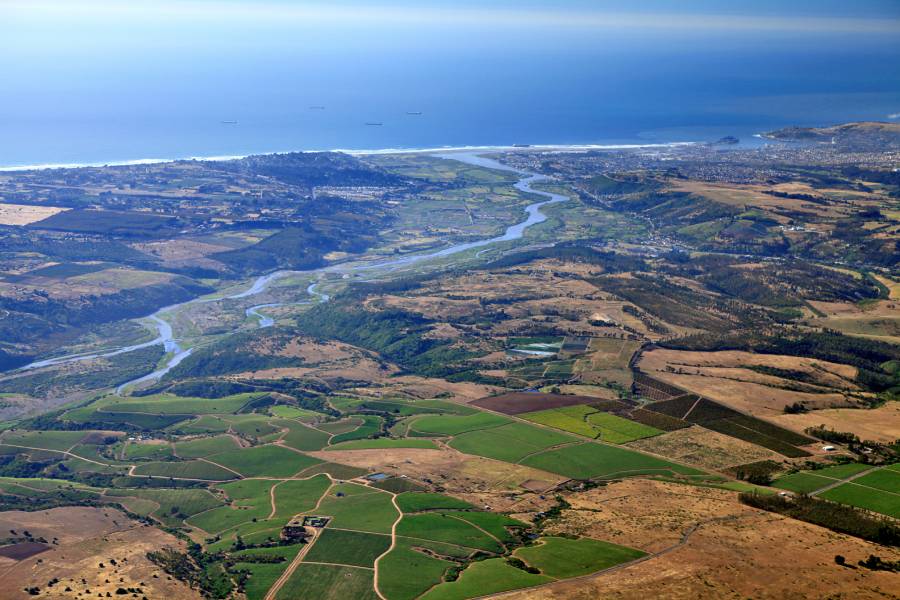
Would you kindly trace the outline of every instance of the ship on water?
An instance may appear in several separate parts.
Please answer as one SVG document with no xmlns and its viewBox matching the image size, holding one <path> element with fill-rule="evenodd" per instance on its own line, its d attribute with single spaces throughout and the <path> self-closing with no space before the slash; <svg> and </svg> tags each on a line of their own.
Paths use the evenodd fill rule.
<svg viewBox="0 0 900 600">
<path fill-rule="evenodd" d="M 224 120 L 220 121 L 220 124 L 230 125 L 234 125 L 238 124 L 238 121 L 234 120 Z"/>
<path fill-rule="evenodd" d="M 406 114 L 412 116 L 419 116 L 423 114 L 423 112 L 419 111 L 407 111 Z"/>
<path fill-rule="evenodd" d="M 383 126 L 383 123 L 381 122 L 366 122 L 365 125 L 368 126 Z"/>
</svg>

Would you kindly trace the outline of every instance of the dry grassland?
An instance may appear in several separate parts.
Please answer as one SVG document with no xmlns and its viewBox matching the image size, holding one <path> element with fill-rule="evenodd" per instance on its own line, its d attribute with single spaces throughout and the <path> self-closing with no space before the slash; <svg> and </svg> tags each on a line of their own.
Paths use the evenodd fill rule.
<svg viewBox="0 0 900 600">
<path fill-rule="evenodd" d="M 690 529 L 701 523 L 683 545 L 657 557 L 596 576 L 508 594 L 503 598 L 536 600 L 642 599 L 653 597 L 680 599 L 713 598 L 797 599 L 820 598 L 843 599 L 896 598 L 896 574 L 836 566 L 834 556 L 842 553 L 851 565 L 873 553 L 891 561 L 900 558 L 899 552 L 798 521 L 760 511 L 738 504 L 734 493 L 719 490 L 696 488 L 646 480 L 627 480 L 567 498 L 573 506 L 551 530 L 580 534 L 656 552 L 675 546 Z"/>
<path fill-rule="evenodd" d="M 809 413 L 792 415 L 786 414 L 779 415 L 769 419 L 774 423 L 796 431 L 801 431 L 806 428 L 823 425 L 827 428 L 856 434 L 860 439 L 888 443 L 892 443 L 900 439 L 900 403 L 894 402 L 889 402 L 875 409 L 832 409 L 820 410 Z"/>
<path fill-rule="evenodd" d="M 470 382 L 449 382 L 441 379 L 421 377 L 410 375 L 392 377 L 369 387 L 357 388 L 349 390 L 356 394 L 376 398 L 389 398 L 404 397 L 412 399 L 422 399 L 441 398 L 451 401 L 465 403 L 494 394 L 501 389 L 496 387 Z"/>
<path fill-rule="evenodd" d="M 0 514 L 0 528 L 4 531 L 26 529 L 36 537 L 59 538 L 59 543 L 47 551 L 19 562 L 6 561 L 0 564 L 0 598 L 7 599 L 31 598 L 22 588 L 37 586 L 41 588 L 41 598 L 69 598 L 106 596 L 107 591 L 115 598 L 117 588 L 140 587 L 145 597 L 152 598 L 200 599 L 200 595 L 186 585 L 169 577 L 146 558 L 146 552 L 167 546 L 182 547 L 184 542 L 153 527 L 141 525 L 129 519 L 123 512 L 109 508 L 67 507 L 35 512 L 8 511 Z M 48 589 L 46 583 L 54 577 L 61 581 Z"/>
<path fill-rule="evenodd" d="M 674 431 L 661 435 L 631 442 L 626 445 L 635 449 L 653 453 L 704 469 L 723 470 L 729 467 L 768 459 L 781 460 L 782 456 L 759 446 L 713 431 L 695 425 L 688 428 Z"/>
<path fill-rule="evenodd" d="M 445 446 L 439 449 L 389 449 L 342 451 L 337 450 L 308 453 L 325 460 L 395 475 L 405 475 L 419 482 L 429 478 L 434 485 L 452 495 L 465 498 L 478 499 L 479 504 L 488 504 L 498 511 L 520 502 L 519 496 L 527 489 L 548 489 L 562 482 L 565 478 L 533 468 L 464 454 Z"/>
<path fill-rule="evenodd" d="M 826 316 L 809 319 L 811 325 L 838 330 L 846 334 L 881 340 L 894 343 L 900 343 L 900 305 L 896 297 L 900 292 L 900 285 L 885 278 L 879 278 L 891 291 L 891 299 L 874 302 L 868 302 L 862 305 L 842 302 L 810 302 L 810 304 Z"/>
<path fill-rule="evenodd" d="M 738 351 L 699 352 L 656 349 L 643 354 L 639 366 L 654 377 L 741 410 L 759 416 L 775 416 L 783 413 L 784 407 L 799 401 L 811 408 L 829 408 L 853 406 L 858 403 L 844 392 L 858 391 L 858 387 L 852 380 L 856 375 L 856 367 L 803 357 L 756 354 Z M 785 370 L 802 371 L 816 383 L 799 383 L 748 369 L 747 366 L 767 366 Z M 810 391 L 796 391 L 804 388 Z"/>
<path fill-rule="evenodd" d="M 46 206 L 35 206 L 0 203 L 0 225 L 15 226 L 23 226 L 43 220 L 61 212 L 71 210 L 67 208 Z"/>
</svg>

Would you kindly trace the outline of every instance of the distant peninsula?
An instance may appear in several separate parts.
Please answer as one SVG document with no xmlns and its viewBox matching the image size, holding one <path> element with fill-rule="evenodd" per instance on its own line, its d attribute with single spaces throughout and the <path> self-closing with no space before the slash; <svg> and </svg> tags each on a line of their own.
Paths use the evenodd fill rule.
<svg viewBox="0 0 900 600">
<path fill-rule="evenodd" d="M 789 127 L 762 134 L 763 138 L 786 142 L 798 142 L 831 144 L 845 151 L 875 151 L 900 150 L 900 123 L 880 122 L 854 122 L 826 127 Z"/>
</svg>

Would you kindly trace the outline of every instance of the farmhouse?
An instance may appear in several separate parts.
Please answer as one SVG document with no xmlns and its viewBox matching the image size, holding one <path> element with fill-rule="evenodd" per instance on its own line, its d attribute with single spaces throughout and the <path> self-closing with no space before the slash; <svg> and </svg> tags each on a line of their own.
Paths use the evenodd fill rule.
<svg viewBox="0 0 900 600">
<path fill-rule="evenodd" d="M 305 542 L 310 534 L 308 533 L 304 524 L 306 519 L 305 517 L 295 517 L 282 528 L 281 534 L 281 538 L 288 542 Z"/>
</svg>

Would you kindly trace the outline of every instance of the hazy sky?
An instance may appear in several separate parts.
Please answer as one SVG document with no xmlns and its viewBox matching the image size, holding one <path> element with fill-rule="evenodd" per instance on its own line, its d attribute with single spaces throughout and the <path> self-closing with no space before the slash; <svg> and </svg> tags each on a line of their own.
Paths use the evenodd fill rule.
<svg viewBox="0 0 900 600">
<path fill-rule="evenodd" d="M 440 143 L 491 140 L 583 141 L 630 131 L 740 119 L 762 123 L 880 116 L 900 112 L 900 0 L 321 0 L 0 0 L 0 144 L 13 154 L 83 156 L 91 143 L 99 156 L 142 156 L 153 143 L 164 152 L 175 142 L 214 140 L 182 152 L 240 152 L 255 135 L 251 149 Z M 380 130 L 359 129 L 360 121 L 387 121 L 399 110 L 424 110 L 434 121 L 389 122 Z M 328 103 L 328 114 L 306 114 L 307 106 Z M 220 130 L 219 120 L 240 120 L 240 129 Z M 213 131 L 187 131 L 208 123 Z"/>
</svg>

